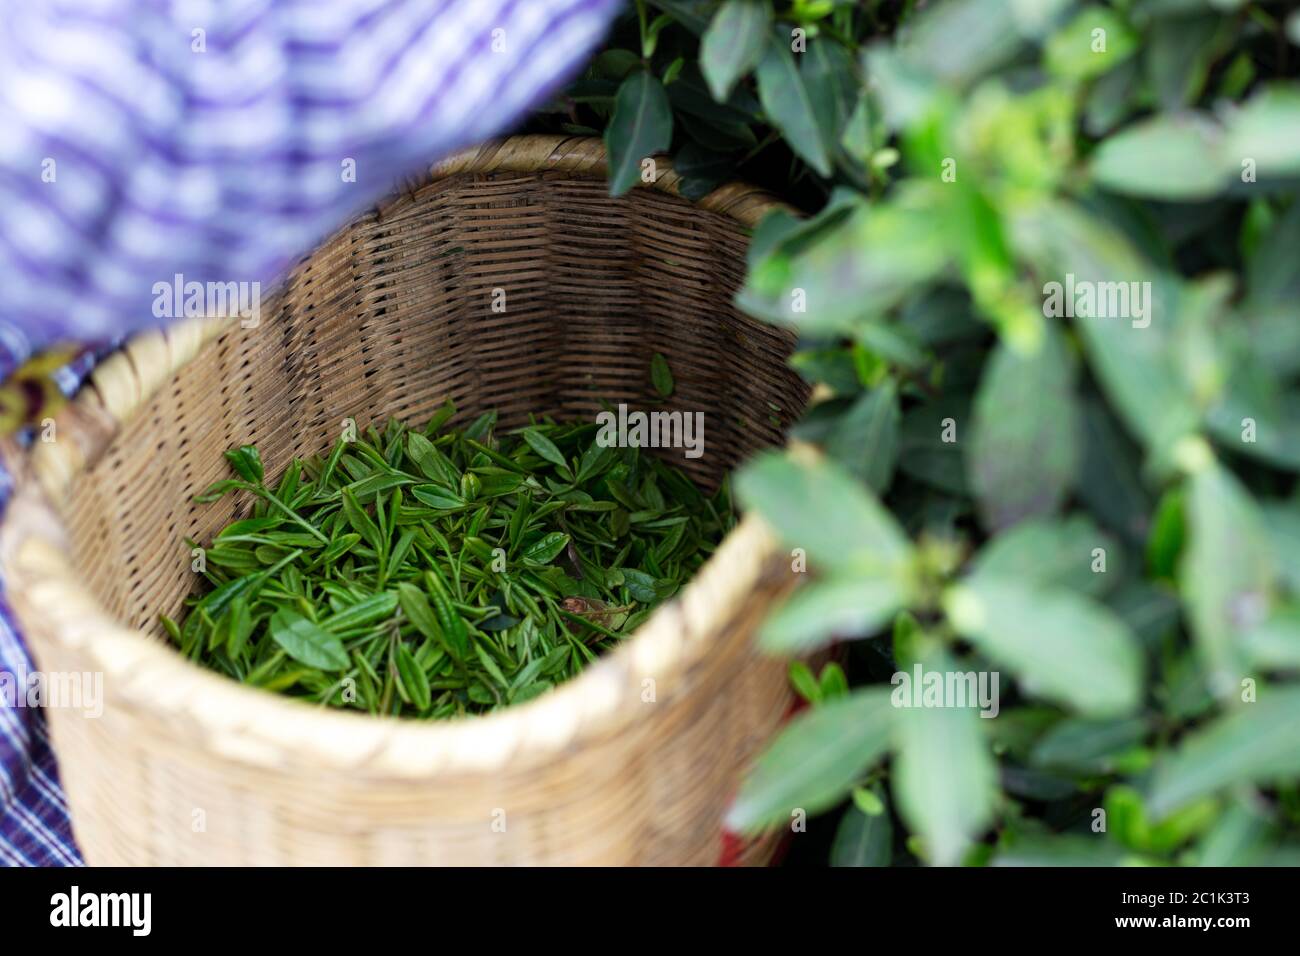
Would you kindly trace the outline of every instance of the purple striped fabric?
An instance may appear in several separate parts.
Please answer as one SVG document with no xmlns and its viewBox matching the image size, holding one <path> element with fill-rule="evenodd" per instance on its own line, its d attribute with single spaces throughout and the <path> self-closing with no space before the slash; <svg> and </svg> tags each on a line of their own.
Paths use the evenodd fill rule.
<svg viewBox="0 0 1300 956">
<path fill-rule="evenodd" d="M 0 381 L 40 349 L 59 342 L 104 342 L 175 318 L 158 305 L 157 283 L 269 283 L 331 230 L 390 190 L 396 179 L 456 149 L 499 134 L 567 80 L 594 47 L 625 0 L 0 0 Z M 65 865 L 79 863 L 40 712 L 0 705 L 0 865 Z M 0 602 L 0 673 L 23 676 L 32 664 L 6 610 Z M 87 369 L 85 362 L 65 372 L 61 383 L 71 391 Z"/>
<path fill-rule="evenodd" d="M 58 781 L 54 758 L 47 736 L 44 716 L 39 709 L 0 706 L 0 866 L 31 865 L 80 865 L 80 857 L 72 838 L 66 803 Z M 12 675 L 20 688 L 32 664 L 13 626 L 8 607 L 0 603 L 0 668 Z"/>
<path fill-rule="evenodd" d="M 499 132 L 564 79 L 596 42 L 623 0 L 229 0 L 220 3 L 149 0 L 8 0 L 0 4 L 0 219 L 0 377 L 38 349 L 57 341 L 100 341 L 165 319 L 154 313 L 154 284 L 182 274 L 187 282 L 266 282 L 339 223 L 389 189 L 395 177 L 436 157 Z"/>
</svg>

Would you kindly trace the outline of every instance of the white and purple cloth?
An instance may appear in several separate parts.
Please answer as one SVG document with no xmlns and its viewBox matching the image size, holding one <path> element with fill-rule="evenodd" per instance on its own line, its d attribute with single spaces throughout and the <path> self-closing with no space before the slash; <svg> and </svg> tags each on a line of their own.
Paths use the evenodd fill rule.
<svg viewBox="0 0 1300 956">
<path fill-rule="evenodd" d="M 625 0 L 0 0 L 0 381 L 36 352 L 62 342 L 103 343 L 171 319 L 158 313 L 155 285 L 174 282 L 271 284 L 298 256 L 390 189 L 394 181 L 448 153 L 503 132 L 568 79 L 595 47 Z M 0 865 L 57 865 L 79 863 L 40 712 L 0 705 Z M 0 671 L 20 677 L 33 665 L 0 600 Z M 86 370 L 84 363 L 64 376 L 71 389 Z"/>
</svg>

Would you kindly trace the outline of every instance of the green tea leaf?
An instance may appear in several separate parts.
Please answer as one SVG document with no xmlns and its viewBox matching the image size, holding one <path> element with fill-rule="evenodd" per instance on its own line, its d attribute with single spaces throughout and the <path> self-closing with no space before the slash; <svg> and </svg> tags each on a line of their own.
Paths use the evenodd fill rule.
<svg viewBox="0 0 1300 956">
<path fill-rule="evenodd" d="M 760 514 L 788 546 L 804 549 L 810 559 L 829 569 L 891 571 L 910 559 L 911 545 L 892 516 L 858 483 L 839 466 L 826 461 L 798 462 L 787 456 L 768 453 L 755 458 L 736 478 L 736 489 L 743 502 Z"/>
<path fill-rule="evenodd" d="M 616 96 L 614 112 L 605 133 L 605 144 L 609 159 L 609 190 L 612 197 L 624 194 L 640 179 L 642 161 L 668 149 L 671 144 L 673 119 L 668 99 L 661 82 L 649 72 L 639 72 L 622 81 Z"/>
<path fill-rule="evenodd" d="M 815 704 L 821 700 L 821 691 L 818 681 L 807 664 L 802 661 L 796 660 L 789 664 L 789 678 L 792 686 L 806 702 Z"/>
<path fill-rule="evenodd" d="M 845 812 L 837 829 L 831 851 L 830 862 L 833 867 L 884 867 L 890 864 L 892 853 L 893 824 L 887 813 L 868 815 L 855 806 L 850 806 Z M 878 789 L 875 796 L 883 803 L 884 799 L 883 790 Z"/>
<path fill-rule="evenodd" d="M 666 398 L 672 395 L 674 388 L 674 380 L 666 358 L 660 353 L 654 353 L 651 364 L 651 375 L 653 386 L 660 397 Z"/>
<path fill-rule="evenodd" d="M 1216 196 L 1224 187 L 1231 169 L 1225 158 L 1221 130 L 1203 118 L 1193 115 L 1180 116 L 1158 116 L 1134 125 L 1103 142 L 1094 155 L 1091 172 L 1094 180 L 1104 187 L 1127 194 L 1169 201 L 1197 201 Z"/>
<path fill-rule="evenodd" d="M 256 484 L 261 483 L 264 473 L 260 455 L 256 447 L 251 445 L 244 445 L 236 449 L 228 450 L 224 454 L 231 467 L 240 477 L 249 482 Z"/>
<path fill-rule="evenodd" d="M 450 486 L 458 485 L 460 476 L 456 473 L 455 469 L 437 449 L 431 441 L 421 433 L 412 431 L 406 436 L 407 446 L 407 454 L 426 478 Z"/>
<path fill-rule="evenodd" d="M 1113 315 L 1108 298 L 1106 309 L 1077 313 L 1073 323 L 1081 333 L 1090 365 L 1118 417 L 1145 446 L 1163 454 L 1182 437 L 1197 428 L 1199 412 L 1189 386 L 1176 361 L 1174 314 L 1179 327 L 1191 327 L 1202 309 L 1211 316 L 1220 306 L 1212 302 L 1196 303 L 1193 292 L 1144 261 L 1124 233 L 1073 205 L 1057 201 L 1017 222 L 1016 241 L 1023 254 L 1053 273 L 1057 284 L 1044 305 L 1079 298 L 1067 292 L 1086 280 L 1090 288 L 1115 290 L 1117 300 Z"/>
<path fill-rule="evenodd" d="M 1115 531 L 1127 541 L 1135 544 L 1145 539 L 1150 519 L 1151 502 L 1140 473 L 1139 453 L 1135 445 L 1122 433 L 1118 424 L 1096 396 L 1086 396 L 1081 403 L 1082 441 L 1082 459 L 1074 491 L 1097 520 Z"/>
<path fill-rule="evenodd" d="M 823 666 L 819 681 L 822 698 L 826 700 L 832 700 L 849 694 L 849 689 L 847 677 L 842 667 L 837 662 L 832 660 Z"/>
<path fill-rule="evenodd" d="M 810 710 L 792 720 L 758 761 L 727 815 L 728 826 L 739 831 L 752 832 L 770 824 L 788 823 L 796 809 L 812 814 L 831 806 L 844 796 L 861 774 L 883 756 L 890 745 L 890 725 L 894 715 L 887 690 L 873 687 Z"/>
<path fill-rule="evenodd" d="M 820 131 L 821 141 L 828 157 L 834 157 L 844 129 L 855 107 L 860 88 L 856 65 L 850 52 L 838 44 L 813 42 L 800 57 L 800 75 L 814 110 L 814 117 Z"/>
<path fill-rule="evenodd" d="M 886 577 L 865 576 L 814 582 L 801 588 L 765 622 L 760 633 L 760 645 L 766 652 L 792 654 L 817 649 L 832 641 L 872 636 L 892 620 L 895 613 L 904 606 L 908 595 L 904 582 Z"/>
<path fill-rule="evenodd" d="M 1059 507 L 1074 480 L 1080 457 L 1078 410 L 1074 400 L 1073 368 L 1059 335 L 1047 334 L 1034 355 L 1023 355 L 1004 345 L 997 348 L 986 366 L 974 403 L 971 441 L 966 448 L 969 476 L 985 526 L 994 531 L 1030 517 L 1051 513 Z"/>
<path fill-rule="evenodd" d="M 1264 668 L 1286 670 L 1300 669 L 1300 607 L 1281 607 L 1272 613 L 1260 624 L 1245 634 L 1243 642 L 1247 659 L 1254 665 Z"/>
<path fill-rule="evenodd" d="M 466 501 L 458 495 L 439 486 L 431 485 L 416 485 L 411 489 L 411 493 L 420 503 L 439 510 L 457 510 L 466 507 Z"/>
<path fill-rule="evenodd" d="M 1016 581 L 1027 586 L 1042 587 L 1063 587 L 1085 593 L 1098 594 L 1108 589 L 1122 574 L 1121 553 L 1112 540 L 1084 515 L 1076 514 L 1067 519 L 1034 518 L 1025 520 L 990 540 L 972 561 L 971 572 L 973 576 Z M 1097 571 L 1099 557 L 1105 556 L 1105 572 Z M 1100 548 L 1104 556 L 1094 553 Z"/>
<path fill-rule="evenodd" d="M 1093 774 L 1104 774 L 1116 772 L 1118 759 L 1142 741 L 1149 728 L 1145 719 L 1135 717 L 1102 719 L 1068 718 L 1057 724 L 1037 742 L 1032 751 L 1032 762 L 1037 766 L 1070 770 Z"/>
<path fill-rule="evenodd" d="M 233 660 L 238 660 L 243 652 L 253 628 L 253 620 L 248 600 L 241 595 L 232 601 L 226 614 L 222 619 L 226 641 L 226 653 Z"/>
<path fill-rule="evenodd" d="M 1300 776 L 1300 737 L 1294 730 L 1300 723 L 1300 687 L 1263 688 L 1256 702 L 1237 705 L 1232 712 L 1191 733 L 1171 756 L 1156 765 L 1148 807 L 1154 818 L 1160 819 L 1201 796 L 1246 783 L 1270 784 Z"/>
<path fill-rule="evenodd" d="M 901 417 L 896 386 L 890 380 L 864 393 L 838 421 L 826 441 L 827 452 L 865 482 L 868 487 L 879 496 L 889 488 L 897 458 Z"/>
<path fill-rule="evenodd" d="M 1196 102 L 1205 86 L 1210 67 L 1218 55 L 1216 37 L 1225 23 L 1217 16 L 1209 12 L 1199 15 L 1162 19 L 1157 28 L 1149 31 L 1143 51 L 1145 73 L 1160 106 L 1173 115 Z M 1236 0 L 1212 0 L 1215 5 L 1222 6 Z"/>
<path fill-rule="evenodd" d="M 903 49 L 913 63 L 923 64 L 952 86 L 957 87 L 970 83 L 986 72 L 1008 62 L 1030 37 L 1037 36 L 1050 27 L 1065 4 L 1060 0 L 1043 0 L 1033 3 L 1010 3 L 1005 0 L 953 0 L 947 3 L 929 6 L 915 21 Z"/>
<path fill-rule="evenodd" d="M 1028 585 L 1014 580 L 980 575 L 952 588 L 944 598 L 944 606 L 954 627 L 996 661 L 1010 667 L 1029 693 L 1067 704 L 1086 714 L 1109 715 L 1128 712 L 1139 703 L 1142 691 L 1142 660 L 1132 635 L 1121 620 L 1104 607 L 1065 589 Z"/>
<path fill-rule="evenodd" d="M 258 534 L 276 528 L 282 524 L 284 519 L 277 515 L 264 517 L 243 519 L 233 522 L 221 530 L 216 536 L 216 540 Z"/>
<path fill-rule="evenodd" d="M 944 224 L 940 214 L 943 207 L 928 190 L 920 189 L 899 197 L 897 203 L 870 205 L 851 194 L 830 207 L 825 219 L 810 235 L 798 230 L 785 242 L 767 242 L 767 255 L 754 261 L 746 284 L 737 297 L 737 304 L 748 312 L 772 322 L 795 327 L 809 334 L 861 335 L 868 319 L 881 319 L 921 283 L 939 274 L 952 256 L 952 245 L 941 240 Z M 769 216 L 778 224 L 785 220 Z"/>
<path fill-rule="evenodd" d="M 636 601 L 643 603 L 651 603 L 657 599 L 656 579 L 648 573 L 633 569 L 623 569 L 622 574 L 623 581 L 631 598 Z"/>
<path fill-rule="evenodd" d="M 727 0 L 713 17 L 701 40 L 699 56 L 700 67 L 715 99 L 722 103 L 728 99 L 736 82 L 757 65 L 763 54 L 771 19 L 771 9 L 764 3 L 757 3 L 750 0 Z"/>
<path fill-rule="evenodd" d="M 1225 155 L 1236 158 L 1249 158 L 1254 161 L 1258 174 L 1270 176 L 1292 176 L 1300 174 L 1300 95 L 1294 86 L 1279 83 L 1266 87 L 1247 102 L 1228 122 Z"/>
<path fill-rule="evenodd" d="M 271 619 L 270 632 L 272 639 L 293 658 L 311 667 L 329 671 L 339 671 L 348 667 L 349 659 L 341 641 L 334 635 L 326 631 L 308 619 L 286 608 L 281 608 Z"/>
<path fill-rule="evenodd" d="M 566 470 L 568 469 L 568 463 L 563 454 L 555 444 L 547 437 L 535 429 L 525 429 L 522 433 L 523 438 L 532 450 L 545 460 Z"/>
<path fill-rule="evenodd" d="M 1185 505 L 1185 494 L 1182 488 L 1174 488 L 1165 494 L 1157 507 L 1147 543 L 1146 556 L 1153 577 L 1175 580 L 1180 557 L 1184 548 L 1186 536 Z"/>
<path fill-rule="evenodd" d="M 424 576 L 433 607 L 441 637 L 454 659 L 462 662 L 467 659 L 470 645 L 467 626 L 463 618 L 454 610 L 445 584 L 440 576 L 434 571 L 427 571 Z"/>
<path fill-rule="evenodd" d="M 1123 865 L 1131 854 L 1118 845 L 1097 840 L 1095 834 L 1086 836 L 1061 836 L 1053 838 L 1033 837 L 1018 842 L 1012 847 L 998 852 L 993 865 L 1019 867 L 1109 867 Z"/>
<path fill-rule="evenodd" d="M 807 162 L 820 175 L 829 176 L 832 170 L 829 153 L 816 119 L 817 113 L 788 45 L 783 40 L 773 39 L 768 42 L 757 69 L 759 98 L 770 122 L 780 130 L 795 153 Z"/>
<path fill-rule="evenodd" d="M 365 598 L 323 620 L 322 627 L 333 632 L 338 632 L 388 619 L 394 614 L 398 605 L 398 595 L 390 590 Z"/>
<path fill-rule="evenodd" d="M 929 862 L 944 866 L 957 864 L 968 846 L 992 820 L 997 791 L 996 766 L 981 732 L 979 711 L 973 701 L 962 707 L 949 700 L 942 706 L 901 707 L 893 718 L 893 730 L 899 751 L 893 767 L 893 791 L 901 816 L 924 841 Z M 945 655 L 934 655 L 921 664 L 928 672 L 944 675 L 955 669 L 955 662 Z"/>
<path fill-rule="evenodd" d="M 399 583 L 397 591 L 399 603 L 403 613 L 423 636 L 444 646 L 453 659 L 463 660 L 463 648 L 449 640 L 439 623 L 430 605 L 429 600 L 424 591 L 408 582 Z"/>
<path fill-rule="evenodd" d="M 384 538 L 378 527 L 357 500 L 349 489 L 344 488 L 341 495 L 343 511 L 351 528 L 377 552 L 383 549 Z"/>
<path fill-rule="evenodd" d="M 523 559 L 528 563 L 545 565 L 555 559 L 566 547 L 571 539 L 567 535 L 556 531 L 546 535 L 525 549 L 523 553 Z"/>
<path fill-rule="evenodd" d="M 1213 692 L 1234 695 L 1245 668 L 1241 636 L 1265 620 L 1272 604 L 1276 570 L 1274 554 L 1260 513 L 1244 487 L 1224 468 L 1213 464 L 1192 476 L 1185 506 L 1188 540 L 1180 566 L 1180 592 Z"/>
<path fill-rule="evenodd" d="M 1268 832 L 1268 820 L 1258 807 L 1253 805 L 1246 799 L 1238 798 L 1231 803 L 1200 845 L 1199 865 L 1205 867 L 1244 866 L 1256 863 L 1256 855 Z"/>
<path fill-rule="evenodd" d="M 420 711 L 426 711 L 432 704 L 431 691 L 427 676 L 405 644 L 399 644 L 396 649 L 396 665 L 404 698 Z"/>
<path fill-rule="evenodd" d="M 1139 46 L 1139 40 L 1125 22 L 1113 11 L 1097 5 L 1089 5 L 1051 36 L 1045 48 L 1045 61 L 1048 69 L 1058 76 L 1073 80 L 1087 80 L 1107 72 L 1134 54 Z M 1097 42 L 1099 29 L 1105 42 L 1099 50 Z"/>
<path fill-rule="evenodd" d="M 941 491 L 964 497 L 969 494 L 962 444 L 957 440 L 945 440 L 950 436 L 960 440 L 963 434 L 958 425 L 969 420 L 969 408 L 959 397 L 916 406 L 904 415 L 900 432 L 898 465 L 902 473 Z"/>
</svg>

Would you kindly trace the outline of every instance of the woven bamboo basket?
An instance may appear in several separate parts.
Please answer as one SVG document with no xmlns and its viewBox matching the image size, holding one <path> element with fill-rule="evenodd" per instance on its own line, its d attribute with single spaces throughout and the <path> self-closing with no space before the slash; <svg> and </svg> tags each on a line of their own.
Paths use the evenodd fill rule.
<svg viewBox="0 0 1300 956">
<path fill-rule="evenodd" d="M 187 321 L 137 338 L 107 361 L 56 420 L 53 443 L 36 442 L 3 528 L 0 555 L 8 594 L 41 671 L 103 674 L 103 716 L 56 708 L 47 712 L 79 844 L 90 864 L 634 864 L 707 865 L 727 851 L 739 862 L 767 861 L 776 836 L 736 846 L 721 822 L 745 765 L 772 735 L 792 706 L 783 663 L 756 655 L 751 637 L 766 609 L 792 585 L 789 566 L 757 519 L 745 518 L 691 582 L 622 646 L 546 696 L 492 715 L 442 722 L 419 722 L 332 711 L 240 685 L 184 661 L 164 639 L 156 615 L 176 615 L 196 585 L 184 537 L 206 542 L 248 503 L 192 504 L 193 495 L 228 472 L 221 452 L 242 443 L 258 444 L 273 479 L 293 457 L 319 453 L 337 439 L 342 421 L 425 420 L 450 395 L 465 418 L 495 407 L 508 427 L 535 413 L 570 419 L 594 417 L 602 400 L 635 404 L 651 398 L 647 368 L 655 351 L 668 356 L 678 386 L 668 406 L 706 412 L 706 454 L 683 464 L 709 487 L 753 450 L 776 443 L 808 395 L 786 364 L 792 338 L 736 312 L 730 300 L 743 275 L 748 230 L 775 201 L 750 187 L 729 184 L 695 204 L 676 194 L 677 176 L 663 163 L 656 183 L 617 200 L 608 198 L 599 140 L 520 136 L 450 158 L 336 234 L 294 270 L 250 329 L 230 320 Z M 492 312 L 493 289 L 506 289 L 507 310 Z"/>
</svg>

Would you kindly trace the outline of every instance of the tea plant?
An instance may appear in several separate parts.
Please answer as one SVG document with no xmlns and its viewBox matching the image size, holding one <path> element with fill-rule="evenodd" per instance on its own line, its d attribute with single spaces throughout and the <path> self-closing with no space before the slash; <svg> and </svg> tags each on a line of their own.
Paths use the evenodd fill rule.
<svg viewBox="0 0 1300 956">
<path fill-rule="evenodd" d="M 1212 0 L 845 2 L 841 0 L 651 0 L 638 4 L 588 71 L 538 125 L 605 133 L 616 194 L 654 170 L 650 154 L 668 152 L 693 198 L 736 176 L 772 186 L 813 214 L 772 213 L 754 232 L 741 307 L 801 335 L 793 363 L 817 388 L 797 434 L 803 449 L 754 460 L 737 479 L 738 496 L 808 557 L 814 575 L 764 627 L 762 645 L 775 654 L 803 654 L 851 640 L 850 681 L 796 667 L 793 680 L 814 706 L 790 724 L 759 762 L 728 817 L 741 830 L 790 825 L 791 817 L 842 807 L 834 863 L 1258 863 L 1300 860 L 1300 499 L 1300 254 L 1300 18 L 1283 3 Z M 995 675 L 1001 699 L 983 711 L 953 694 Z M 907 685 L 937 675 L 919 699 Z"/>
<path fill-rule="evenodd" d="M 367 713 L 437 718 L 486 711 L 532 699 L 573 675 L 636 628 L 702 564 L 733 521 L 728 486 L 707 497 L 680 471 L 634 448 L 603 447 L 596 439 L 597 425 L 543 422 L 496 437 L 496 413 L 485 413 L 463 430 L 445 427 L 455 408 L 449 403 L 420 431 L 395 420 L 352 441 L 341 438 L 326 457 L 291 462 L 274 488 L 267 486 L 260 454 L 249 445 L 225 453 L 237 477 L 217 482 L 196 500 L 207 503 L 234 492 L 254 495 L 253 514 L 226 526 L 202 553 L 211 590 L 192 597 L 182 625 L 163 618 L 164 628 L 189 658 L 245 683 Z M 672 381 L 665 361 L 655 365 L 658 382 Z"/>
</svg>

